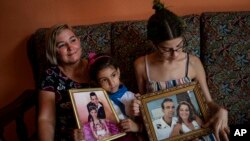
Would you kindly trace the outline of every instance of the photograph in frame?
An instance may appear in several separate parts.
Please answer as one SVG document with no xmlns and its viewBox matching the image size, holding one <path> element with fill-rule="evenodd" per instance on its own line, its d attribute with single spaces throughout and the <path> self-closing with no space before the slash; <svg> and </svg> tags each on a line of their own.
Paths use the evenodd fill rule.
<svg viewBox="0 0 250 141">
<path fill-rule="evenodd" d="M 206 122 L 208 118 L 208 111 L 205 99 L 201 91 L 200 85 L 196 82 L 180 85 L 175 87 L 152 93 L 149 93 L 141 96 L 142 105 L 141 109 L 144 122 L 147 132 L 151 141 L 167 141 L 186 140 L 197 139 L 201 138 L 205 140 L 213 139 L 216 137 L 212 134 L 212 129 L 208 128 L 200 128 Z M 188 120 L 189 122 L 184 122 Z M 188 125 L 184 124 L 188 123 Z"/>
<path fill-rule="evenodd" d="M 126 135 L 126 133 L 121 131 L 118 124 L 119 120 L 115 112 L 111 102 L 106 92 L 106 91 L 101 88 L 90 88 L 86 89 L 70 89 L 69 92 L 70 98 L 73 106 L 74 112 L 75 115 L 78 128 L 83 130 L 83 136 L 85 141 L 103 141 L 116 139 L 125 135 Z"/>
</svg>

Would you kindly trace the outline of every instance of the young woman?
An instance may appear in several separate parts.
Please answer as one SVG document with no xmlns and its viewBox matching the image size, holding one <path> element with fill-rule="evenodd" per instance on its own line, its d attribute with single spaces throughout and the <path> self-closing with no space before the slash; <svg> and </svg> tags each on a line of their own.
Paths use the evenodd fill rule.
<svg viewBox="0 0 250 141">
<path fill-rule="evenodd" d="M 164 7 L 164 5 L 157 0 L 155 0 L 153 8 L 155 9 L 155 13 L 149 18 L 147 28 L 147 35 L 148 39 L 152 41 L 156 49 L 156 51 L 150 54 L 140 57 L 134 62 L 135 72 L 137 80 L 138 87 L 141 94 L 158 91 L 193 81 L 197 81 L 200 85 L 205 97 L 208 104 L 209 108 L 213 114 L 210 119 L 204 126 L 213 126 L 215 133 L 216 139 L 219 140 L 220 135 L 226 140 L 228 140 L 229 129 L 228 124 L 228 114 L 227 110 L 221 107 L 214 103 L 209 92 L 206 80 L 205 72 L 202 64 L 199 58 L 193 55 L 192 55 L 182 51 L 185 46 L 185 39 L 183 36 L 183 22 L 180 17 L 179 17 Z M 135 116 L 140 114 L 139 110 L 140 100 L 134 100 L 133 105 L 133 110 Z"/>
</svg>

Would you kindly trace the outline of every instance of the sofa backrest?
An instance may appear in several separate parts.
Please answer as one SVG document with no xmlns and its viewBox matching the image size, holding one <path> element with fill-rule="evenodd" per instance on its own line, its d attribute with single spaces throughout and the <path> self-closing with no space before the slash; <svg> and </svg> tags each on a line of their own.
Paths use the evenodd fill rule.
<svg viewBox="0 0 250 141">
<path fill-rule="evenodd" d="M 80 38 L 83 49 L 84 50 L 83 55 L 86 59 L 88 52 L 104 53 L 108 53 L 112 55 L 119 62 L 122 75 L 121 77 L 123 81 L 132 92 L 137 92 L 137 86 L 134 73 L 133 67 L 133 63 L 137 57 L 145 54 L 150 52 L 154 49 L 151 42 L 147 40 L 146 31 L 147 20 L 143 20 L 141 21 L 127 21 L 113 22 L 90 25 L 83 25 L 73 26 L 73 27 Z M 45 54 L 45 34 L 48 28 L 41 28 L 36 31 L 31 37 L 28 46 L 28 53 L 33 69 L 36 86 L 38 86 L 40 79 L 41 73 L 50 65 L 46 59 Z M 200 57 L 200 30 L 199 26 L 200 24 L 198 15 L 188 15 L 183 17 L 185 24 L 185 37 L 187 41 L 188 45 L 186 50 Z"/>
<path fill-rule="evenodd" d="M 221 105 L 224 105 L 229 111 L 229 124 L 242 124 L 246 123 L 250 124 L 250 79 L 250 12 L 217 12 L 211 13 L 208 12 L 201 15 L 201 58 L 206 71 L 207 79 L 208 84 L 210 92 L 214 100 Z"/>
</svg>

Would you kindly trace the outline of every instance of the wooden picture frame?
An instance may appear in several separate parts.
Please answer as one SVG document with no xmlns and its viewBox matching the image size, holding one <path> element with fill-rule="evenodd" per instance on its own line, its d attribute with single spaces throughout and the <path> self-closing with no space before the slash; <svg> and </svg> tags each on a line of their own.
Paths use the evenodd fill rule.
<svg viewBox="0 0 250 141">
<path fill-rule="evenodd" d="M 126 133 L 121 131 L 121 130 L 118 125 L 119 121 L 119 120 L 114 109 L 112 104 L 106 92 L 106 91 L 101 88 L 89 88 L 85 89 L 69 89 L 69 93 L 70 97 L 73 107 L 76 120 L 78 128 L 83 130 L 83 134 L 84 140 L 88 141 L 89 140 L 102 140 L 100 141 L 112 140 L 123 136 L 127 134 Z"/>
<path fill-rule="evenodd" d="M 214 138 L 213 134 L 209 134 L 213 131 L 209 128 L 201 128 L 200 124 L 204 123 L 208 118 L 208 111 L 205 99 L 202 95 L 200 85 L 196 82 L 191 82 L 191 83 L 180 85 L 175 87 L 160 91 L 143 95 L 140 98 L 142 103 L 141 110 L 143 114 L 143 118 L 146 129 L 150 140 L 153 141 L 163 140 L 170 141 L 176 141 L 178 140 L 183 141 L 201 137 L 208 134 Z M 177 125 L 178 121 L 181 121 L 179 117 L 185 118 L 185 114 L 181 114 L 181 110 L 180 109 L 177 116 L 177 109 L 179 104 L 181 108 L 182 110 L 185 106 L 181 106 L 186 104 L 183 103 L 187 103 L 185 108 L 189 108 L 189 113 L 189 114 L 194 116 L 186 116 L 187 117 L 191 117 L 196 120 L 193 126 L 200 129 L 193 129 L 189 132 L 185 127 L 185 130 L 183 129 L 184 123 L 180 123 Z M 167 124 L 166 120 L 163 119 L 164 113 L 169 113 L 169 112 L 164 110 L 168 109 L 171 110 L 171 106 L 175 111 L 170 112 L 172 114 L 174 113 L 173 117 L 174 117 L 171 123 L 173 128 Z M 172 106 L 164 105 L 169 99 L 172 100 Z M 180 128 L 183 133 L 186 129 L 186 133 L 179 134 Z M 190 112 L 191 110 L 194 112 Z"/>
</svg>

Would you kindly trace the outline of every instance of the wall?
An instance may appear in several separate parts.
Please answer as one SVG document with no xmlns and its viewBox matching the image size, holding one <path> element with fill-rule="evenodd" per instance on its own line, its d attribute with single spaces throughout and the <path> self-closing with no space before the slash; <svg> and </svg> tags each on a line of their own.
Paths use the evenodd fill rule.
<svg viewBox="0 0 250 141">
<path fill-rule="evenodd" d="M 29 37 L 37 29 L 41 27 L 48 27 L 56 23 L 68 23 L 72 25 L 87 24 L 91 24 L 112 21 L 140 19 L 146 19 L 153 13 L 152 6 L 152 0 L 12 0 L 6 1 L 2 0 L 0 3 L 0 42 L 2 42 L 0 56 L 0 92 L 1 90 L 0 99 L 0 107 L 2 107 L 13 100 L 25 89 L 30 88 L 34 88 L 34 85 L 31 68 L 27 58 L 26 49 L 26 44 Z M 170 1 L 164 0 L 162 1 L 172 10 L 180 15 L 195 14 L 199 14 L 206 11 L 245 11 L 250 10 L 250 0 L 209 0 L 205 1 L 197 0 L 174 0 Z M 11 134 L 14 130 L 9 128 L 6 134 L 10 133 Z M 11 140 L 16 140 L 16 136 L 10 136 Z M 32 111 L 30 116 L 33 116 Z"/>
</svg>

